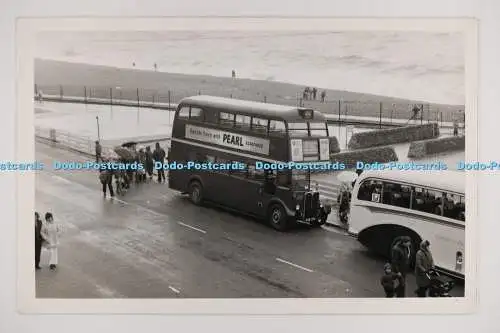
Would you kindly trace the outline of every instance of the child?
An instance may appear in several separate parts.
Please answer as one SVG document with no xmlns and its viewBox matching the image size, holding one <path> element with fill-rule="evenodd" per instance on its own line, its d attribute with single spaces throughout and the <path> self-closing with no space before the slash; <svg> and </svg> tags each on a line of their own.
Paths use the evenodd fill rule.
<svg viewBox="0 0 500 333">
<path fill-rule="evenodd" d="M 398 273 L 394 273 L 392 270 L 391 264 L 387 263 L 384 266 L 384 274 L 381 278 L 381 284 L 383 287 L 387 298 L 391 298 L 395 296 L 396 283 L 399 283 L 400 274 Z"/>
</svg>

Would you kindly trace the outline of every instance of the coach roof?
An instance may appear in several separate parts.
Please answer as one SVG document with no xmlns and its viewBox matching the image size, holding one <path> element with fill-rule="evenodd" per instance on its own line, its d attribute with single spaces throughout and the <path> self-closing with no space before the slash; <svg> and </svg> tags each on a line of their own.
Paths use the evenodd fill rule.
<svg viewBox="0 0 500 333">
<path fill-rule="evenodd" d="M 210 107 L 231 112 L 235 112 L 255 116 L 264 116 L 277 118 L 281 118 L 285 120 L 297 120 L 302 119 L 297 111 L 305 108 L 274 104 L 228 98 L 205 95 L 198 95 L 196 96 L 186 97 L 179 102 L 179 106 L 188 105 L 203 107 Z M 325 117 L 318 111 L 314 110 L 313 120 L 325 121 Z"/>
<path fill-rule="evenodd" d="M 369 178 L 375 178 L 383 180 L 401 182 L 409 184 L 424 186 L 442 190 L 443 191 L 450 191 L 463 194 L 465 193 L 465 188 L 466 176 L 465 172 L 450 170 L 437 171 L 433 170 L 422 171 L 384 170 L 369 170 L 367 171 L 363 171 L 359 177 L 359 181 Z M 391 163 L 387 163 L 388 166 Z"/>
</svg>

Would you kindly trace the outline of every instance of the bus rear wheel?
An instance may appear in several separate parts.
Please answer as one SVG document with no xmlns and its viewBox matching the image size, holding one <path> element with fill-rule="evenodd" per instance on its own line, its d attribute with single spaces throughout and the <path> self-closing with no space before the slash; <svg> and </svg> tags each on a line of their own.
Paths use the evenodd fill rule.
<svg viewBox="0 0 500 333">
<path fill-rule="evenodd" d="M 275 204 L 270 207 L 268 215 L 270 225 L 275 229 L 279 231 L 285 231 L 288 227 L 288 220 L 284 209 L 281 205 L 277 204 Z"/>
<path fill-rule="evenodd" d="M 191 182 L 189 188 L 189 193 L 190 199 L 194 205 L 199 205 L 202 203 L 203 199 L 203 194 L 202 187 L 200 183 L 196 181 L 192 181 L 194 182 Z"/>
</svg>

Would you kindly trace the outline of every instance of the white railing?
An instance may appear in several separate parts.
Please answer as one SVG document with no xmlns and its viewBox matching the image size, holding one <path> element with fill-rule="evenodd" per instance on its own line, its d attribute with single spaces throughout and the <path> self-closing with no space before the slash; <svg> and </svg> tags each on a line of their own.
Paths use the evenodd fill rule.
<svg viewBox="0 0 500 333">
<path fill-rule="evenodd" d="M 95 155 L 95 141 L 89 137 L 81 136 L 77 136 L 68 132 L 63 131 L 59 130 L 35 127 L 35 136 L 61 145 L 74 150 L 78 152 L 93 156 Z M 102 147 L 102 156 L 110 156 L 113 152 L 113 147 L 109 147 L 104 145 Z"/>
</svg>

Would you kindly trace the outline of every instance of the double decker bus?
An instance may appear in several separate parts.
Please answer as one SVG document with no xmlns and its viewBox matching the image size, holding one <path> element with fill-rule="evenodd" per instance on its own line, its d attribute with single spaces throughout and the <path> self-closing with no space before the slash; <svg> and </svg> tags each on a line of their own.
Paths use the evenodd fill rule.
<svg viewBox="0 0 500 333">
<path fill-rule="evenodd" d="M 354 236 L 365 246 L 382 255 L 389 257 L 391 248 L 400 237 L 407 236 L 412 239 L 412 263 L 421 241 L 426 240 L 430 242 L 436 269 L 446 274 L 464 280 L 465 236 L 465 173 L 457 171 L 428 171 L 424 172 L 387 170 L 379 171 L 373 170 L 363 172 L 356 181 L 352 194 L 349 222 L 349 232 Z"/>
<path fill-rule="evenodd" d="M 330 141 L 326 119 L 320 112 L 310 109 L 202 95 L 185 98 L 180 101 L 176 111 L 172 131 L 169 163 L 208 162 L 219 165 L 237 162 L 243 168 L 226 170 L 170 170 L 168 176 L 170 188 L 190 196 L 192 202 L 198 206 L 204 201 L 209 201 L 233 210 L 267 220 L 272 227 L 282 232 L 295 222 L 304 223 L 314 226 L 324 224 L 331 209 L 321 204 L 318 190 L 311 190 L 310 170 L 299 170 L 292 168 L 286 168 L 282 170 L 267 170 L 257 167 L 257 162 L 265 163 L 312 162 L 330 162 Z"/>
</svg>

